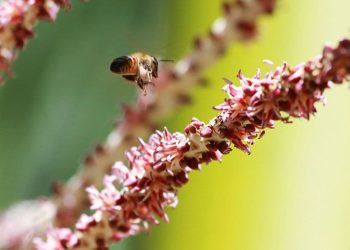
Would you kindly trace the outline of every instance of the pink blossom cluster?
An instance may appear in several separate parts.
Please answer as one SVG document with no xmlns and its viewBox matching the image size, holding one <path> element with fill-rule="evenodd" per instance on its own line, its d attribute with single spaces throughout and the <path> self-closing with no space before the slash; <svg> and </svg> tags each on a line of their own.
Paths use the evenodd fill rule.
<svg viewBox="0 0 350 250">
<path fill-rule="evenodd" d="M 61 6 L 67 8 L 70 6 L 69 0 L 5 0 L 0 2 L 0 83 L 3 83 L 6 75 L 12 75 L 10 67 L 17 54 L 18 49 L 22 49 L 28 39 L 34 36 L 33 28 L 38 20 L 44 20 L 53 21 L 55 18 Z"/>
<path fill-rule="evenodd" d="M 108 249 L 109 243 L 113 242 L 148 229 L 150 225 L 159 223 L 159 219 L 169 221 L 164 209 L 170 206 L 174 207 L 177 203 L 176 195 L 179 188 L 188 182 L 188 175 L 191 171 L 200 169 L 201 163 L 208 163 L 214 160 L 220 160 L 223 155 L 231 152 L 231 145 L 244 151 L 250 153 L 250 147 L 257 138 L 261 137 L 265 128 L 273 128 L 276 121 L 288 122 L 290 117 L 307 118 L 316 112 L 315 103 L 324 101 L 323 94 L 324 90 L 331 87 L 332 83 L 341 84 L 350 77 L 350 40 L 344 39 L 336 47 L 326 46 L 322 54 L 314 59 L 290 69 L 286 64 L 261 77 L 259 72 L 252 78 L 246 78 L 240 72 L 237 76 L 242 86 L 236 87 L 229 80 L 224 88 L 229 97 L 223 103 L 214 108 L 221 112 L 207 124 L 194 118 L 186 127 L 183 133 L 170 133 L 167 129 L 154 133 L 147 142 L 140 140 L 139 147 L 132 147 L 126 154 L 128 161 L 129 168 L 119 161 L 114 165 L 111 173 L 105 177 L 104 188 L 100 191 L 93 187 L 87 189 L 91 203 L 91 209 L 96 210 L 92 216 L 82 215 L 77 224 L 75 233 L 68 229 L 52 229 L 48 232 L 46 241 L 36 239 L 36 248 L 41 250 L 66 249 Z"/>
</svg>

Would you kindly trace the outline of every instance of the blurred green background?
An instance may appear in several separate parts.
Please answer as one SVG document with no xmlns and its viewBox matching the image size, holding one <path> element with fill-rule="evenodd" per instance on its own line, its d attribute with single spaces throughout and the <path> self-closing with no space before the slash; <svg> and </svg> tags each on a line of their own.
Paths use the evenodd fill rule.
<svg viewBox="0 0 350 250">
<path fill-rule="evenodd" d="M 109 72 L 108 65 L 114 57 L 137 51 L 146 51 L 152 54 L 177 59 L 189 51 L 191 42 L 195 35 L 205 33 L 212 22 L 220 13 L 221 1 L 208 1 L 204 4 L 195 0 L 151 0 L 147 1 L 131 0 L 92 0 L 86 4 L 75 1 L 73 11 L 60 13 L 58 20 L 54 23 L 41 23 L 37 28 L 37 37 L 28 44 L 14 65 L 17 76 L 0 89 L 0 208 L 4 209 L 14 202 L 48 194 L 52 180 L 65 180 L 74 173 L 84 155 L 96 143 L 103 140 L 111 129 L 112 121 L 121 114 L 120 102 L 132 103 L 136 96 L 135 88 Z M 226 156 L 222 164 L 216 163 L 204 167 L 204 171 L 192 174 L 190 183 L 180 191 L 178 208 L 169 212 L 171 222 L 154 228 L 150 234 L 137 236 L 116 245 L 114 249 L 167 250 L 219 249 L 228 250 L 331 250 L 350 250 L 350 168 L 349 164 L 350 114 L 346 107 L 350 106 L 350 93 L 347 86 L 340 86 L 327 93 L 328 103 L 326 107 L 319 106 L 318 116 L 308 121 L 297 121 L 292 125 L 279 124 L 254 146 L 252 155 L 248 156 L 238 151 Z M 335 42 L 342 37 L 350 35 L 349 0 L 281 0 L 275 15 L 261 21 L 261 34 L 254 43 L 231 46 L 226 57 L 206 72 L 211 84 L 205 88 L 198 88 L 193 92 L 194 102 L 163 123 L 172 131 L 181 130 L 193 115 L 207 121 L 215 114 L 210 107 L 221 102 L 224 96 L 220 89 L 223 85 L 222 77 L 234 78 L 239 68 L 249 75 L 253 74 L 258 67 L 268 70 L 261 61 L 268 58 L 278 64 L 286 60 L 293 65 L 319 53 L 325 41 Z"/>
</svg>

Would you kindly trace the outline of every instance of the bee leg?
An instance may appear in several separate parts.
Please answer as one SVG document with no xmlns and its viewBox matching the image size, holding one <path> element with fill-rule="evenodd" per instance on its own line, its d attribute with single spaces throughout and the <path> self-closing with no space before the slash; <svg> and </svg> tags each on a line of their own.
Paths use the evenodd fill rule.
<svg viewBox="0 0 350 250">
<path fill-rule="evenodd" d="M 140 88 L 140 89 L 144 90 L 144 86 L 142 82 L 139 82 L 137 83 Z"/>
<path fill-rule="evenodd" d="M 147 88 L 146 90 L 145 85 L 139 85 L 139 86 L 143 91 L 143 95 L 146 96 L 147 94 Z"/>
<path fill-rule="evenodd" d="M 138 76 L 135 80 L 135 81 L 139 87 L 143 90 L 144 89 L 144 85 L 142 79 Z"/>
<path fill-rule="evenodd" d="M 147 95 L 147 91 L 145 87 L 146 83 L 143 82 L 142 79 L 139 78 L 136 82 L 140 89 L 143 90 L 143 95 L 146 96 Z"/>
</svg>

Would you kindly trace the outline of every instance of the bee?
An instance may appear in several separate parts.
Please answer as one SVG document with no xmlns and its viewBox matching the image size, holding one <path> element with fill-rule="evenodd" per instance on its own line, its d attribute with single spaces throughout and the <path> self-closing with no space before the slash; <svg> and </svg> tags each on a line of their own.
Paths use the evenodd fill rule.
<svg viewBox="0 0 350 250">
<path fill-rule="evenodd" d="M 145 90 L 145 86 L 149 84 L 154 85 L 152 81 L 153 79 L 158 77 L 158 66 L 160 61 L 174 61 L 172 60 L 160 60 L 155 57 L 145 53 L 138 52 L 127 56 L 122 56 L 114 59 L 110 65 L 110 69 L 113 73 L 120 74 L 124 78 L 129 81 L 136 83 L 144 92 Z"/>
</svg>

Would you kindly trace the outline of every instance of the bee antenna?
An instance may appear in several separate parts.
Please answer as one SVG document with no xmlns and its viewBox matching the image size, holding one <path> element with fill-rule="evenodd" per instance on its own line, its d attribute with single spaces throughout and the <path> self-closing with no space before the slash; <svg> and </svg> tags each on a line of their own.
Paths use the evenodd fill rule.
<svg viewBox="0 0 350 250">
<path fill-rule="evenodd" d="M 173 59 L 158 59 L 158 61 L 163 62 L 175 62 L 175 60 Z"/>
</svg>

